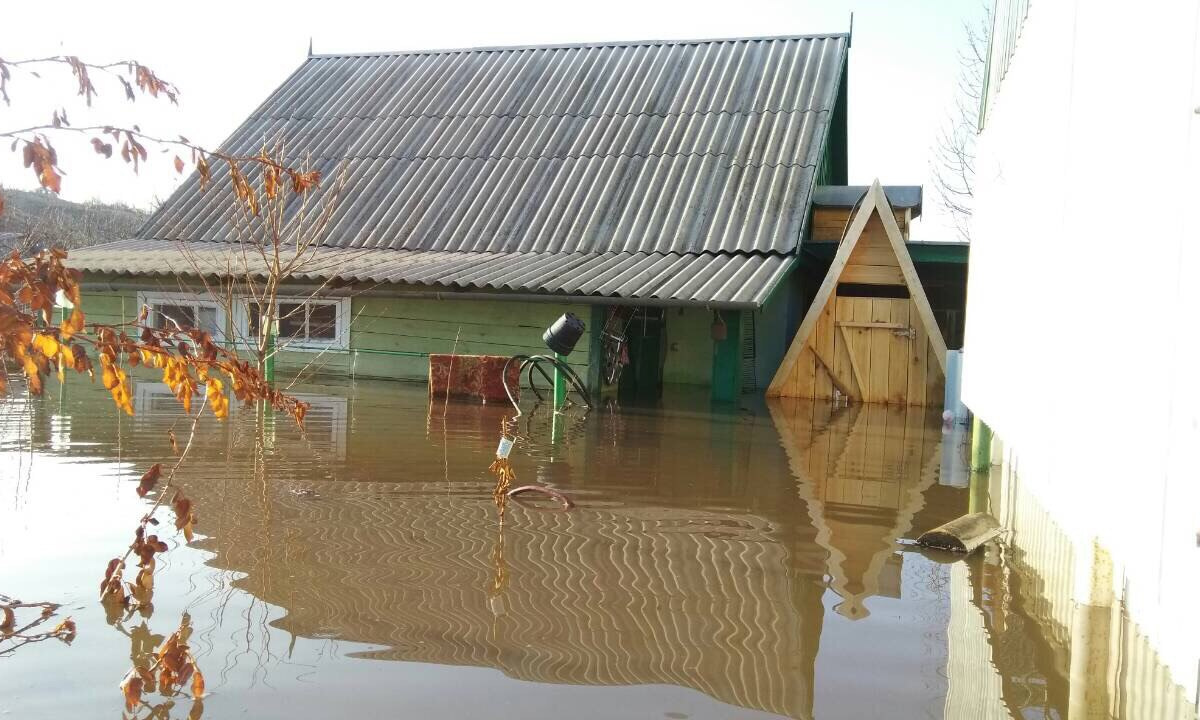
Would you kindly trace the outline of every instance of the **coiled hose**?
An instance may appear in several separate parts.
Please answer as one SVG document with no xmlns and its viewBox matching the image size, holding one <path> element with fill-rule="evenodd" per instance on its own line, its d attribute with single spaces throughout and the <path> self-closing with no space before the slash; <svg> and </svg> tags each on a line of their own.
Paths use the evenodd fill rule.
<svg viewBox="0 0 1200 720">
<path fill-rule="evenodd" d="M 548 364 L 562 373 L 569 383 L 569 390 L 578 394 L 584 406 L 590 408 L 590 399 L 585 385 L 574 370 L 565 361 L 550 355 L 514 355 L 508 359 L 503 368 L 502 377 L 506 393 L 518 416 L 522 415 L 520 407 L 509 384 L 509 369 L 514 362 L 520 363 L 517 374 L 518 384 L 522 374 L 527 373 L 529 387 L 541 401 L 544 397 L 536 384 L 534 374 L 535 369 L 552 387 L 553 379 L 542 364 Z"/>
</svg>

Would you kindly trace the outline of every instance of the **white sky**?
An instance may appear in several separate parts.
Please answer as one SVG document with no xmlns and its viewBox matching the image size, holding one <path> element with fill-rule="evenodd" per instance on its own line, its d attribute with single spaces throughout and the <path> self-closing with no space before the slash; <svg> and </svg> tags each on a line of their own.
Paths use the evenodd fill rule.
<svg viewBox="0 0 1200 720">
<path fill-rule="evenodd" d="M 0 132 L 47 121 L 56 106 L 65 106 L 73 125 L 138 122 L 144 131 L 168 137 L 179 135 L 213 148 L 304 60 L 311 36 L 315 52 L 412 49 L 631 39 L 690 38 L 844 32 L 854 11 L 853 45 L 850 52 L 849 147 L 851 183 L 925 184 L 925 220 L 914 227 L 914 240 L 955 240 L 953 228 L 938 206 L 927 168 L 936 136 L 952 105 L 964 22 L 982 12 L 977 0 L 699 0 L 688 1 L 616 0 L 589 4 L 542 0 L 371 3 L 352 0 L 283 3 L 218 1 L 187 3 L 126 1 L 115 5 L 73 0 L 51 4 L 22 0 L 6 3 L 0 31 L 0 57 L 7 60 L 69 53 L 93 62 L 135 58 L 181 88 L 180 107 L 141 98 L 131 107 L 116 80 L 93 79 L 101 94 L 91 111 L 75 99 L 70 74 L 33 78 L 16 72 L 9 85 L 12 107 L 0 106 Z M 152 147 L 150 163 L 136 179 L 117 158 L 103 163 L 83 137 L 57 141 L 65 177 L 62 195 L 75 201 L 96 198 L 145 206 L 169 195 L 178 182 L 169 155 L 158 157 Z M 33 175 L 5 147 L 0 149 L 0 183 L 17 189 L 34 187 Z"/>
</svg>

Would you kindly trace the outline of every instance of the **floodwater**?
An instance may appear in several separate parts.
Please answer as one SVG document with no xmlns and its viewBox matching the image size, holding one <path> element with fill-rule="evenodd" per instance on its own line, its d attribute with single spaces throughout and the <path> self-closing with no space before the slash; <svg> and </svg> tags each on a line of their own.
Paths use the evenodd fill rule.
<svg viewBox="0 0 1200 720">
<path fill-rule="evenodd" d="M 137 717 L 366 718 L 811 718 L 1074 717 L 1080 702 L 1099 702 L 1070 678 L 1072 633 L 1047 608 L 1048 580 L 1017 545 L 990 549 L 964 562 L 922 554 L 906 541 L 979 503 L 981 488 L 962 471 L 965 446 L 961 433 L 944 434 L 938 417 L 918 409 L 844 408 L 789 402 L 713 413 L 694 394 L 670 393 L 663 408 L 572 410 L 558 416 L 541 407 L 519 419 L 521 438 L 512 456 L 518 484 L 547 483 L 571 495 L 574 510 L 510 502 L 501 526 L 488 471 L 508 408 L 430 402 L 422 385 L 363 383 L 294 388 L 314 405 L 304 437 L 286 420 L 238 410 L 228 422 L 204 421 L 177 482 L 198 510 L 197 537 L 188 545 L 174 530 L 169 507 L 157 511 L 170 549 L 160 558 L 152 607 L 126 612 L 100 605 L 97 591 L 107 560 L 122 553 L 155 495 L 139 500 L 136 480 L 151 463 L 171 460 L 168 429 L 186 441 L 180 410 L 161 384 L 138 382 L 134 418 L 120 417 L 101 390 L 76 381 L 63 391 L 52 381 L 44 398 L 8 397 L 0 409 L 0 593 L 26 601 L 60 602 L 79 628 L 72 645 L 50 640 L 15 648 L 0 640 L 0 717 L 118 717 L 124 710 L 119 684 L 132 662 L 191 616 L 193 653 L 208 682 L 204 700 L 148 693 Z M 1117 673 L 1103 717 L 1191 718 L 1194 710 L 1146 649 L 1135 672 Z"/>
</svg>

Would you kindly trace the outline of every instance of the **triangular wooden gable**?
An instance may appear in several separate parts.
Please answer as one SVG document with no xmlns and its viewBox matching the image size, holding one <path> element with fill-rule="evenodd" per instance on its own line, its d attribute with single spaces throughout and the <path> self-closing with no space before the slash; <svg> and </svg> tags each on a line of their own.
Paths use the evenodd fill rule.
<svg viewBox="0 0 1200 720">
<path fill-rule="evenodd" d="M 857 401 L 932 405 L 941 405 L 944 382 L 946 347 L 891 208 L 878 179 L 867 192 L 768 390 L 766 395 L 832 399 L 836 393 Z M 901 285 L 907 288 L 909 298 L 876 298 L 837 294 L 839 283 L 857 286 Z"/>
</svg>

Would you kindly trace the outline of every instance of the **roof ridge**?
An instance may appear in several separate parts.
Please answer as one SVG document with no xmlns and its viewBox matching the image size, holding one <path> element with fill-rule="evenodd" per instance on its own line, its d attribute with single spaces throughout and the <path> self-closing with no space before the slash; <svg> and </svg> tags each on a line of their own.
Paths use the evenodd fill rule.
<svg viewBox="0 0 1200 720">
<path fill-rule="evenodd" d="M 848 32 L 789 35 L 675 39 L 620 40 L 572 43 L 557 43 L 477 46 L 473 47 L 418 49 L 390 51 L 360 51 L 310 54 L 307 59 L 312 60 L 364 57 L 377 57 L 513 51 L 545 49 L 565 49 L 673 45 L 689 45 L 765 41 L 809 40 L 823 39 L 849 38 Z"/>
<path fill-rule="evenodd" d="M 499 119 L 514 120 L 537 119 L 596 119 L 649 117 L 665 119 L 675 117 L 690 117 L 714 115 L 745 116 L 776 114 L 831 113 L 833 109 L 812 106 L 801 109 L 766 108 L 755 110 L 730 109 L 656 112 L 633 110 L 626 112 L 615 111 L 596 113 L 570 112 L 508 113 L 491 113 L 479 112 L 438 114 L 434 113 L 417 113 L 382 115 L 360 114 L 331 115 L 305 114 L 286 115 L 271 113 L 257 113 L 251 117 L 261 120 L 274 120 L 307 122 L 317 120 L 412 120 Z"/>
<path fill-rule="evenodd" d="M 542 154 L 511 155 L 507 154 L 445 155 L 420 154 L 416 155 L 383 155 L 379 154 L 339 155 L 314 155 L 306 157 L 315 164 L 353 160 L 372 161 L 376 160 L 419 163 L 430 160 L 480 161 L 497 160 L 511 161 L 542 160 L 554 161 L 607 159 L 622 158 L 647 160 L 653 158 L 659 159 L 690 158 L 731 158 L 725 167 L 753 168 L 803 168 L 816 167 L 816 161 L 798 160 L 794 162 L 738 161 L 732 159 L 737 154 L 732 152 L 693 151 L 689 152 L 639 152 Z"/>
</svg>

